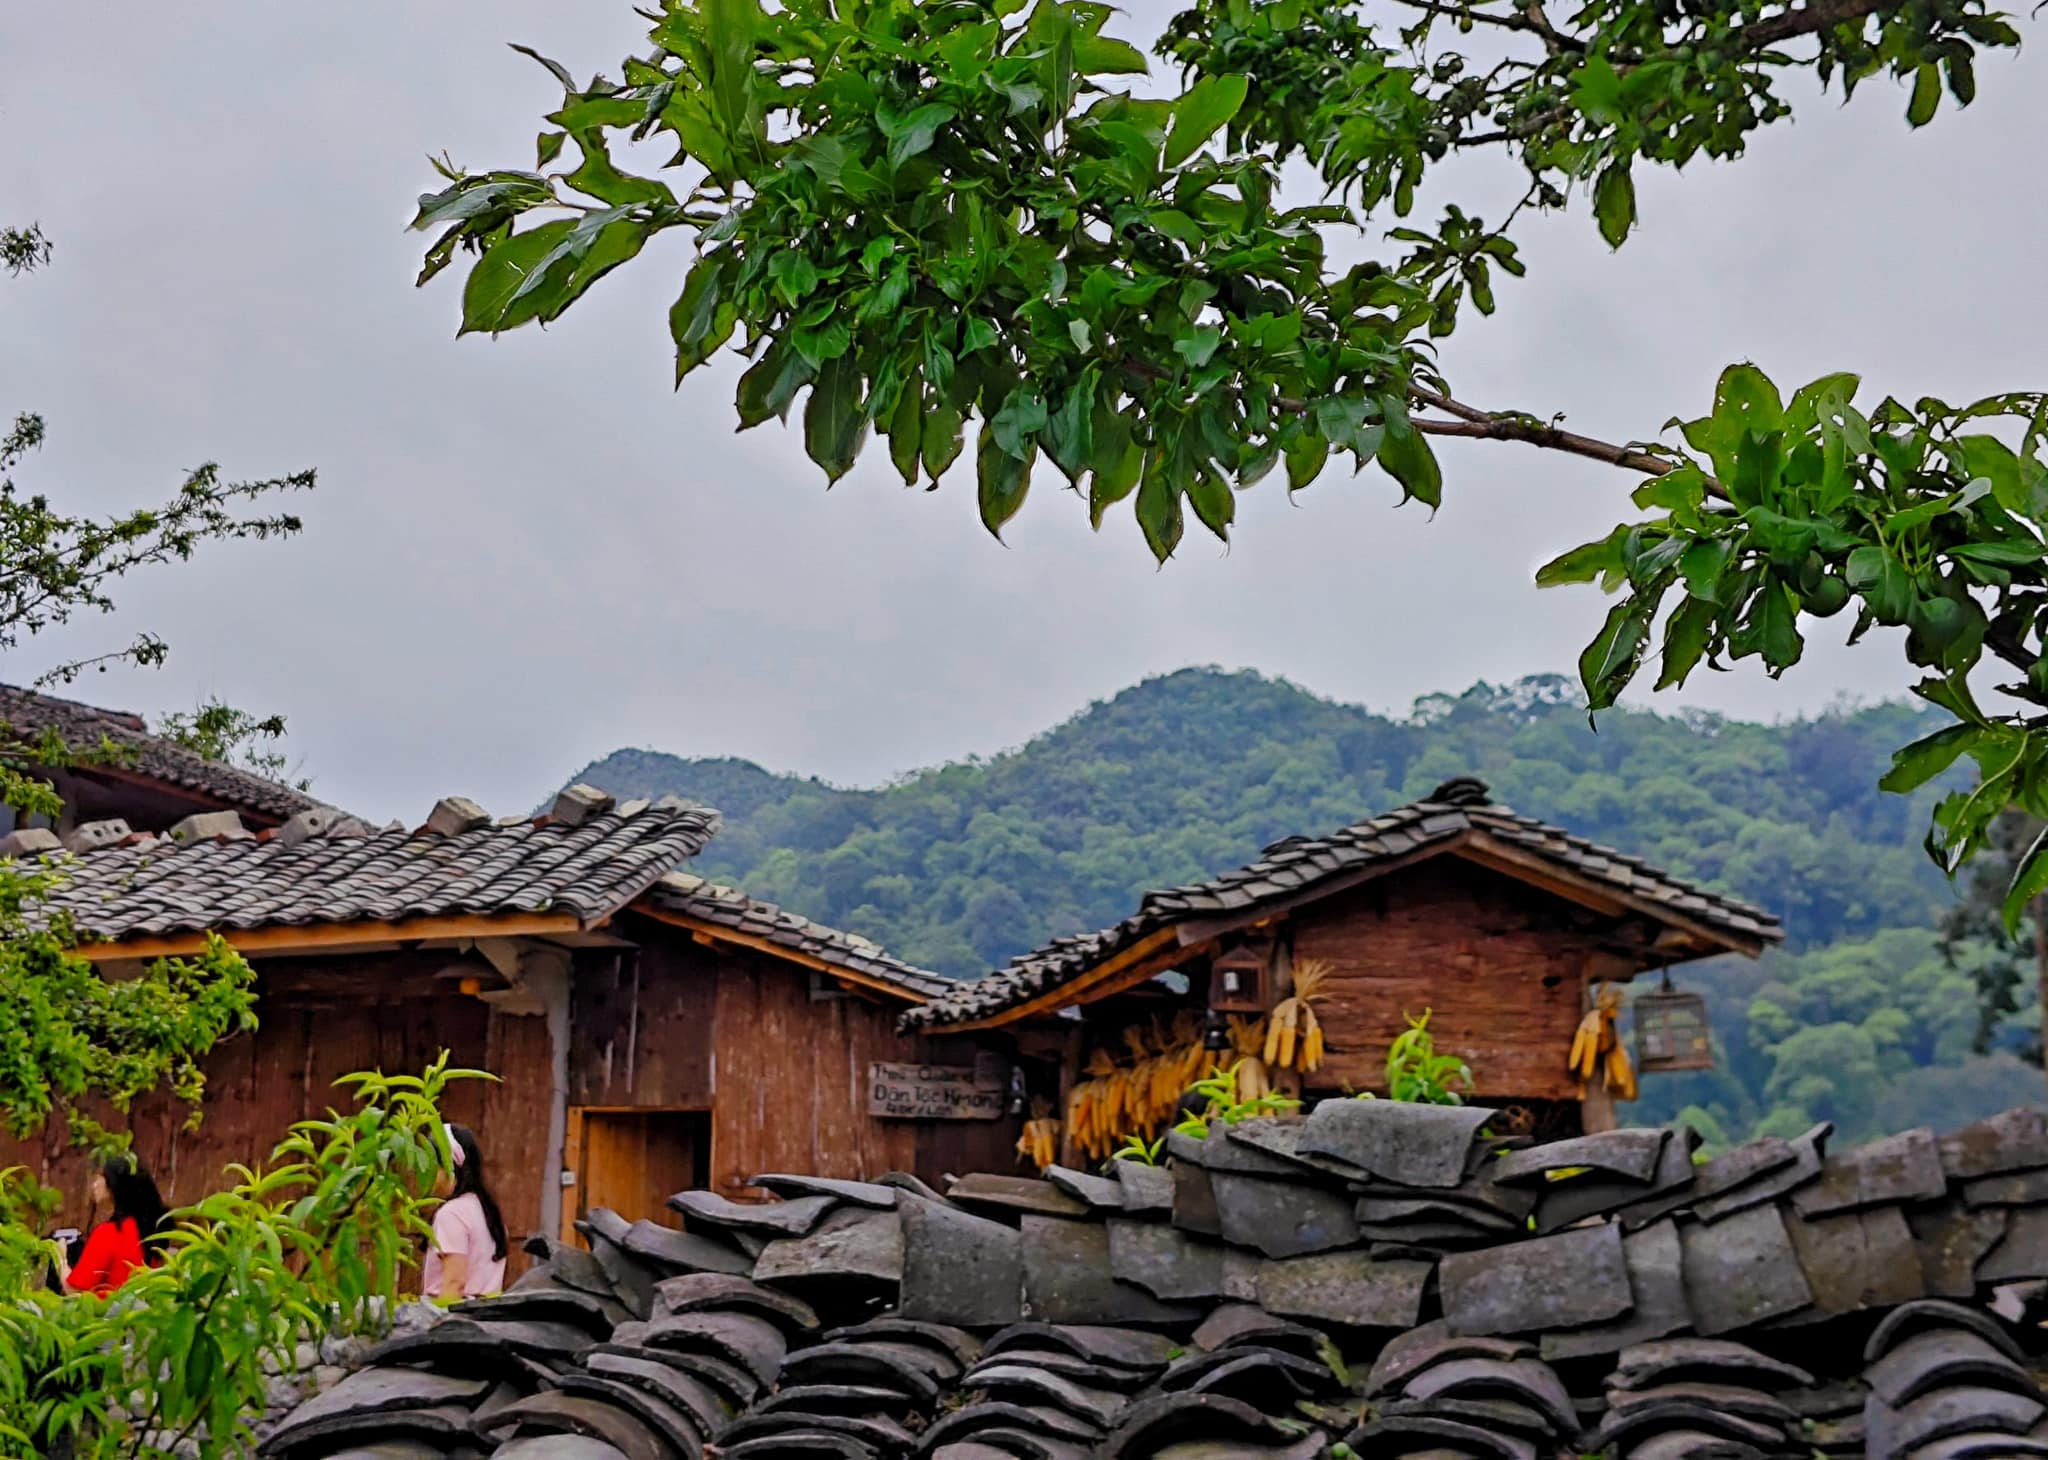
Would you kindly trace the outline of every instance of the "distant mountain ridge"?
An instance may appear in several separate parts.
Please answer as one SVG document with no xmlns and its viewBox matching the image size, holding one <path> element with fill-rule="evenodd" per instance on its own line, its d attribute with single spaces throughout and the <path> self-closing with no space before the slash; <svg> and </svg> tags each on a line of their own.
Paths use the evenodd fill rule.
<svg viewBox="0 0 2048 1460">
<path fill-rule="evenodd" d="M 1398 720 L 1253 673 L 1194 668 L 1148 680 L 1087 709 L 1015 750 L 920 771 L 878 789 L 843 788 L 731 758 L 686 759 L 651 750 L 616 750 L 576 776 L 625 797 L 673 794 L 721 809 L 727 823 L 698 866 L 804 914 L 878 939 L 902 956 L 955 976 L 975 976 L 1052 935 L 1105 925 L 1128 912 L 1141 892 L 1236 865 L 1284 834 L 1323 832 L 1422 794 L 1454 774 L 1478 774 L 1504 802 L 1769 908 L 1784 918 L 1795 947 L 1886 927 L 1925 925 L 1946 888 L 1919 848 L 1926 805 L 1875 790 L 1892 748 L 1924 732 L 1922 711 L 1887 703 L 1767 726 L 1693 712 L 1608 711 L 1589 729 L 1575 684 L 1553 675 L 1424 699 Z"/>
<path fill-rule="evenodd" d="M 675 794 L 722 810 L 726 827 L 692 866 L 802 914 L 880 941 L 898 956 L 954 977 L 976 977 L 1052 936 L 1104 927 L 1131 912 L 1142 893 L 1239 865 L 1285 834 L 1326 832 L 1470 773 L 1488 781 L 1497 800 L 1769 909 L 1785 920 L 1788 946 L 1757 963 L 1729 958 L 1679 971 L 1680 982 L 1707 992 L 1722 1057 L 1714 1072 L 1650 1080 L 1631 1118 L 1657 1122 L 1678 1113 L 1730 1139 L 1756 1130 L 1793 1134 L 1831 1118 L 1846 1140 L 1929 1122 L 1948 1126 L 2038 1097 L 2042 1076 L 2006 1053 L 1972 1054 L 1976 1004 L 1969 973 L 1941 956 L 1931 927 L 1951 892 L 1920 848 L 1935 787 L 1903 799 L 1875 789 L 1894 749 L 1935 727 L 1934 713 L 1901 703 L 1848 708 L 1769 726 L 1695 712 L 1608 711 L 1590 729 L 1576 684 L 1553 675 L 1422 699 L 1403 717 L 1380 715 L 1256 673 L 1193 668 L 1148 680 L 1086 709 L 1014 750 L 927 769 L 877 788 L 842 788 L 730 758 L 685 759 L 650 750 L 617 750 L 574 776 L 625 797 Z"/>
</svg>

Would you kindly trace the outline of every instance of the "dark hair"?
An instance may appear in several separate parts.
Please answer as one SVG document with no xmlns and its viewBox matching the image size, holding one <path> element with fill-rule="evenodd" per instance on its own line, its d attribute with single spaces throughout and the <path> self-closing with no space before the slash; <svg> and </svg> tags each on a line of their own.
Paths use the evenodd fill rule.
<svg viewBox="0 0 2048 1460">
<path fill-rule="evenodd" d="M 160 1236 L 168 1226 L 168 1208 L 148 1170 L 131 1154 L 116 1154 L 103 1159 L 98 1167 L 109 1191 L 114 1222 L 133 1220 L 137 1225 L 139 1238 L 146 1243 Z"/>
<path fill-rule="evenodd" d="M 454 1187 L 449 1200 L 469 1193 L 476 1196 L 485 1216 L 488 1229 L 495 1245 L 494 1261 L 506 1258 L 508 1247 L 505 1227 L 498 1205 L 484 1181 L 482 1154 L 475 1135 L 465 1126 L 450 1124 L 449 1129 L 455 1145 L 460 1150 L 461 1160 L 454 1172 Z"/>
</svg>

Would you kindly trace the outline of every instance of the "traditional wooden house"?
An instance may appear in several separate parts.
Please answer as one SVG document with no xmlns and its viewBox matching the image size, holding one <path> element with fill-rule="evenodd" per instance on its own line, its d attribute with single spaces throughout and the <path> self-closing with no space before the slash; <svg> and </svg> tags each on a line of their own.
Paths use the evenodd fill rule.
<svg viewBox="0 0 2048 1460">
<path fill-rule="evenodd" d="M 1614 1123 L 1604 1077 L 1585 1083 L 1567 1066 L 1576 1032 L 1601 986 L 1718 953 L 1756 954 L 1783 934 L 1772 916 L 1491 802 L 1483 783 L 1460 778 L 1419 801 L 1319 838 L 1291 837 L 1266 848 L 1258 860 L 1204 882 L 1147 893 L 1134 914 L 1102 932 L 1057 939 L 981 980 L 949 989 L 905 1015 L 905 1025 L 929 1036 L 1004 1033 L 1025 1058 L 1030 1088 L 1048 1108 L 1069 1110 L 1077 1086 L 1114 1078 L 1124 1125 L 1143 1126 L 1130 1112 L 1170 1110 L 1174 1075 L 1235 1056 L 1230 1039 L 1295 992 L 1294 971 L 1315 966 L 1319 991 L 1312 1001 L 1328 1051 L 1318 1069 L 1273 1072 L 1278 1084 L 1307 1095 L 1383 1089 L 1386 1055 L 1409 1015 L 1429 1010 L 1438 1047 L 1467 1059 L 1474 1073 L 1473 1099 L 1508 1107 L 1525 1128 L 1547 1135 Z M 1069 1119 L 1063 1157 L 1068 1164 L 1103 1153 L 1102 1131 L 1076 1133 Z M 1178 1060 L 1190 1038 L 1205 1036 L 1211 1055 Z M 1149 1102 L 1132 1091 L 1153 1076 Z"/>
<path fill-rule="evenodd" d="M 915 1039 L 896 1028 L 900 1011 L 947 986 L 857 937 L 821 927 L 681 870 L 718 827 L 717 812 L 669 801 L 615 806 L 609 796 L 577 786 L 541 818 L 494 820 L 468 801 L 443 801 L 423 828 L 376 831 L 325 807 L 300 810 L 275 830 L 251 834 L 231 812 L 194 816 L 160 837 L 88 822 L 67 832 L 60 905 L 97 940 L 84 951 L 112 975 L 197 949 L 216 930 L 258 969 L 260 1029 L 225 1042 L 210 1056 L 205 1122 L 190 1132 L 169 1101 L 145 1102 L 131 1116 L 138 1148 L 176 1202 L 214 1186 L 227 1163 L 261 1158 L 291 1123 L 344 1101 L 335 1077 L 364 1068 L 418 1069 L 446 1048 L 455 1062 L 499 1077 L 457 1087 L 448 1114 L 477 1129 L 511 1226 L 564 1234 L 589 1206 L 671 1222 L 663 1198 L 692 1184 L 748 1199 L 753 1174 L 776 1171 L 849 1176 L 901 1168 L 933 1178 L 1006 1160 L 1016 1137 L 1007 1064 L 990 1062 L 973 1039 Z M 79 1164 L 54 1132 L 36 1149 L 0 1149 L 0 1166 L 26 1163 L 71 1195 L 83 1190 Z M 60 855 L 45 833 L 16 832 L 0 844 L 0 855 Z"/>
</svg>

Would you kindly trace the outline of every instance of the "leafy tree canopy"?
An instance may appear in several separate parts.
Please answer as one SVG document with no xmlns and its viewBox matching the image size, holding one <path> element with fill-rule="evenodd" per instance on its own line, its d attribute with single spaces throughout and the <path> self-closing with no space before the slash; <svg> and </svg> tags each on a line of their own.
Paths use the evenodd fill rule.
<svg viewBox="0 0 2048 1460">
<path fill-rule="evenodd" d="M 1792 117 L 1788 93 L 1810 78 L 1847 95 L 1880 74 L 1903 87 L 1914 127 L 1975 98 L 1977 56 L 2019 46 L 2018 31 L 1980 0 L 1596 0 L 1554 17 L 1540 0 L 1197 0 L 1168 23 L 1154 53 L 1182 82 L 1176 96 L 1143 96 L 1148 57 L 1109 30 L 1111 6 L 1078 0 L 662 0 L 645 54 L 587 85 L 540 56 L 564 87 L 529 169 L 443 170 L 447 186 L 422 198 L 416 226 L 434 231 L 422 283 L 471 248 L 462 329 L 494 332 L 556 317 L 659 233 L 682 230 L 698 254 L 670 314 L 679 381 L 732 343 L 750 359 L 735 404 L 743 428 L 801 409 L 804 449 L 834 479 L 878 436 L 905 482 L 936 484 L 973 437 L 979 514 L 993 532 L 1015 515 L 1042 455 L 1084 496 L 1095 523 L 1127 498 L 1152 553 L 1171 555 L 1189 516 L 1225 537 L 1238 491 L 1278 469 L 1296 490 L 1344 455 L 1433 507 L 1444 490 L 1432 437 L 1507 439 L 1604 460 L 1637 478 L 1630 520 L 1544 569 L 1542 583 L 1597 582 L 1619 598 L 1579 664 L 1593 709 L 1608 707 L 1654 654 L 1658 687 L 1681 685 L 1699 665 L 1758 657 L 1775 676 L 1798 662 L 1811 621 L 1853 609 L 1852 641 L 1874 625 L 1902 626 L 1915 689 L 1954 720 L 1902 752 L 1886 783 L 1909 790 L 1969 755 L 1982 784 L 1941 801 L 1927 848 L 1951 872 L 1980 845 L 2007 804 L 2048 813 L 2048 733 L 2031 718 L 2048 703 L 2045 397 L 2025 390 L 1970 403 L 1870 398 L 1848 372 L 1789 389 L 1736 364 L 1671 438 L 1609 444 L 1565 431 L 1540 414 L 1463 402 L 1436 363 L 1434 343 L 1493 306 L 1498 274 L 1520 275 L 1515 227 L 1533 211 L 1588 205 L 1601 238 L 1618 248 L 1635 224 L 1638 171 L 1741 156 L 1755 133 Z M 1462 154 L 1509 155 L 1527 180 L 1521 201 L 1492 222 L 1454 201 L 1433 221 L 1413 215 L 1417 187 Z M 2021 857 L 2005 921 L 2048 885 L 2048 842 Z M 1342 270 L 1326 248 L 1332 230 L 1358 228 L 1382 257 Z M 1290 206 L 1279 184 L 1288 165 L 1314 171 L 1323 201 Z M 674 148 L 665 165 L 637 170 L 647 138 Z M 1983 700 L 1991 662 L 2013 678 Z"/>
</svg>

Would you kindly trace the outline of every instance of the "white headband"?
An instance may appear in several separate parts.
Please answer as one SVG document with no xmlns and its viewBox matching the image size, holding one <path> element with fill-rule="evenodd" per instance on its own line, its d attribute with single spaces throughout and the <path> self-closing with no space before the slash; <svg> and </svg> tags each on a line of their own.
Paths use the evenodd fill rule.
<svg viewBox="0 0 2048 1460">
<path fill-rule="evenodd" d="M 458 1170 L 462 1168 L 465 1162 L 464 1152 L 462 1146 L 457 1138 L 456 1129 L 452 1124 L 444 1124 L 444 1132 L 451 1152 L 453 1165 Z"/>
</svg>

